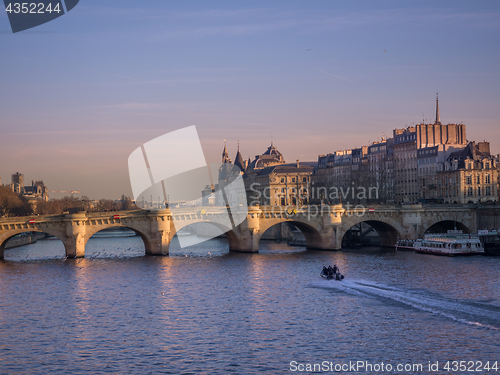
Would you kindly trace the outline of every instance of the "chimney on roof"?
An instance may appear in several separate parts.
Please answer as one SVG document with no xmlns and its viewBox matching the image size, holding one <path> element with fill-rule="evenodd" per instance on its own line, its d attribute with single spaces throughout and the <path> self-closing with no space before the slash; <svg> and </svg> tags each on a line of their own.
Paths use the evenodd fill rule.
<svg viewBox="0 0 500 375">
<path fill-rule="evenodd" d="M 299 168 L 299 159 L 297 159 L 296 162 L 296 167 Z"/>
</svg>

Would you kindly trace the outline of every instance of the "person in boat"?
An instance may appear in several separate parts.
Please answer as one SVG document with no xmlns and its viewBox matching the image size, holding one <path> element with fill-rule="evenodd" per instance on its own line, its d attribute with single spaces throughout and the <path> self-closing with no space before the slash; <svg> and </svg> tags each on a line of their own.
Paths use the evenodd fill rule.
<svg viewBox="0 0 500 375">
<path fill-rule="evenodd" d="M 332 269 L 333 274 L 337 274 L 335 273 L 339 272 L 339 269 L 334 263 L 333 271 Z"/>
<path fill-rule="evenodd" d="M 328 272 L 328 270 L 326 266 L 323 266 L 322 274 L 326 276 L 327 276 Z"/>
</svg>

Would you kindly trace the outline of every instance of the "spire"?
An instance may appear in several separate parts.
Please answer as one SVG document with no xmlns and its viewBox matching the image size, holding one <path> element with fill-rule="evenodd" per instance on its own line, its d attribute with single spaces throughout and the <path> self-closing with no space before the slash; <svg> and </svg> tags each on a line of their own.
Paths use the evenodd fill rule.
<svg viewBox="0 0 500 375">
<path fill-rule="evenodd" d="M 237 167 L 239 167 L 240 170 L 244 172 L 246 168 L 245 167 L 245 163 L 240 152 L 239 147 L 239 143 L 238 145 L 238 150 L 235 159 L 234 165 Z"/>
<path fill-rule="evenodd" d="M 226 147 L 226 141 L 224 138 L 224 147 L 222 155 L 222 163 L 224 163 L 228 162 L 229 158 L 228 153 Z"/>
<path fill-rule="evenodd" d="M 434 123 L 439 124 L 441 124 L 440 120 L 439 107 L 438 93 L 436 93 L 436 122 Z"/>
</svg>

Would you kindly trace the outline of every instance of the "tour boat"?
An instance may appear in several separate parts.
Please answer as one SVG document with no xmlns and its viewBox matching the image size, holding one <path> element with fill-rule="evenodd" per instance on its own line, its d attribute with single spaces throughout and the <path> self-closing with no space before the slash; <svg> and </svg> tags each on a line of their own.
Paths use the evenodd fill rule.
<svg viewBox="0 0 500 375">
<path fill-rule="evenodd" d="M 500 256 L 500 232 L 496 230 L 491 231 L 485 230 L 481 230 L 477 232 L 484 247 L 485 255 L 495 255 Z"/>
<path fill-rule="evenodd" d="M 412 240 L 407 239 L 403 240 L 398 240 L 395 246 L 396 250 L 414 250 L 414 248 L 415 240 Z"/>
<path fill-rule="evenodd" d="M 414 251 L 421 253 L 427 253 L 452 256 L 459 255 L 463 255 L 484 254 L 484 248 L 479 238 L 469 235 L 447 234 L 428 234 L 422 239 L 416 240 L 414 244 Z"/>
</svg>

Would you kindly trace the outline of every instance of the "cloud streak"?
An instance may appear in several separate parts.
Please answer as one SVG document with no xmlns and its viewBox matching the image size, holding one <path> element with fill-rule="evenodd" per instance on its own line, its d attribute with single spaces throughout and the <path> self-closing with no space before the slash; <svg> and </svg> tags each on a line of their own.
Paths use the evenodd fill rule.
<svg viewBox="0 0 500 375">
<path fill-rule="evenodd" d="M 339 79 L 344 80 L 349 82 L 354 83 L 354 82 L 346 78 L 335 75 L 327 72 L 321 71 L 319 72 L 321 73 L 332 76 Z"/>
</svg>

